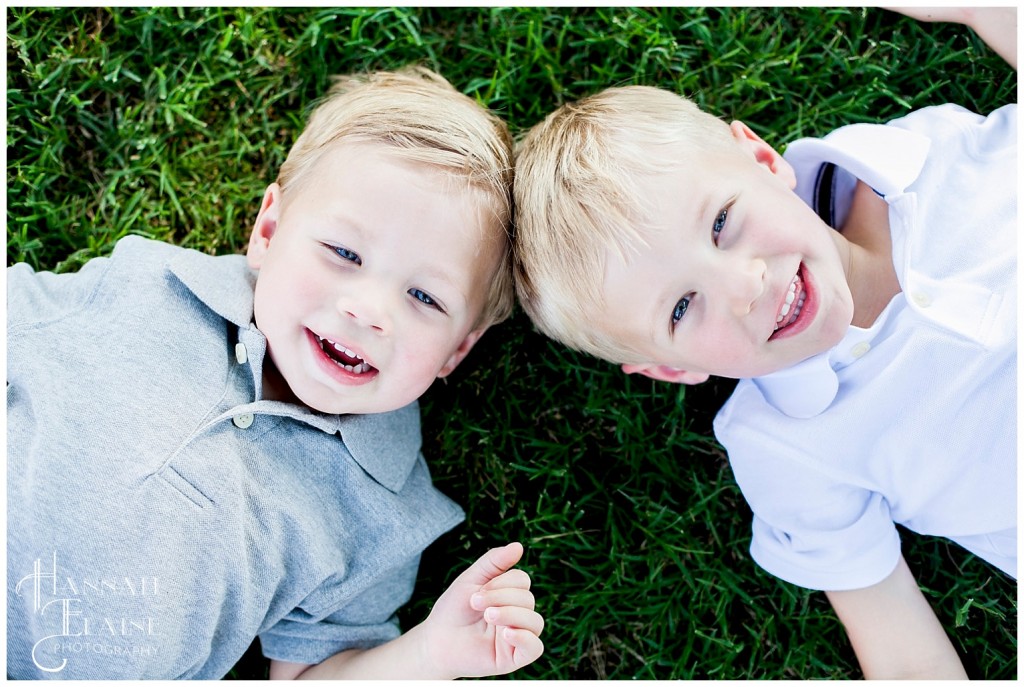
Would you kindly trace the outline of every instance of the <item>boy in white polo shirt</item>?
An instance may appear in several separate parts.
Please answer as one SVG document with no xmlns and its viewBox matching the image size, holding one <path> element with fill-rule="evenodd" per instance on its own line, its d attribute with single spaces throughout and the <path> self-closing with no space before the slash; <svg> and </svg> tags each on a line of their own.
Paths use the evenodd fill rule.
<svg viewBox="0 0 1024 687">
<path fill-rule="evenodd" d="M 884 125 L 856 124 L 819 139 L 794 141 L 783 158 L 740 121 L 728 126 L 676 95 L 650 87 L 612 88 L 558 110 L 528 133 L 517 154 L 516 278 L 521 302 L 539 328 L 554 339 L 656 379 L 693 385 L 715 374 L 742 380 L 714 424 L 754 515 L 752 557 L 767 570 L 794 584 L 825 590 L 850 636 L 866 677 L 965 677 L 963 666 L 902 559 L 896 523 L 922 533 L 946 536 L 1016 578 L 1016 104 L 982 117 L 952 105 L 924 109 Z M 967 23 L 1015 66 L 1015 9 L 941 16 Z"/>
</svg>

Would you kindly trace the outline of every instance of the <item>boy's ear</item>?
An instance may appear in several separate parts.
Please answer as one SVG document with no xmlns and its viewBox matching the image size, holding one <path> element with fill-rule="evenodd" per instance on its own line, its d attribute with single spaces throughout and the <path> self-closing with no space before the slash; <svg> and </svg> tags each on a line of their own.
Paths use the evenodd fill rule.
<svg viewBox="0 0 1024 687">
<path fill-rule="evenodd" d="M 790 188 L 795 188 L 796 182 L 795 172 L 792 167 L 777 151 L 764 141 L 744 123 L 739 121 L 735 121 L 730 124 L 730 130 L 733 136 L 741 146 L 752 154 L 755 160 L 781 179 Z"/>
<path fill-rule="evenodd" d="M 488 328 L 488 326 L 469 332 L 438 373 L 437 378 L 443 378 L 449 375 L 467 355 L 475 344 Z"/>
<path fill-rule="evenodd" d="M 250 236 L 247 251 L 247 260 L 250 268 L 258 270 L 262 264 L 271 240 L 277 228 L 280 213 L 281 199 L 281 187 L 276 183 L 272 183 L 266 189 L 257 218 Z"/>
<path fill-rule="evenodd" d="M 706 373 L 688 371 L 673 367 L 649 363 L 642 364 L 624 364 L 620 367 L 627 374 L 639 373 L 655 380 L 692 385 L 705 382 L 711 376 Z"/>
</svg>

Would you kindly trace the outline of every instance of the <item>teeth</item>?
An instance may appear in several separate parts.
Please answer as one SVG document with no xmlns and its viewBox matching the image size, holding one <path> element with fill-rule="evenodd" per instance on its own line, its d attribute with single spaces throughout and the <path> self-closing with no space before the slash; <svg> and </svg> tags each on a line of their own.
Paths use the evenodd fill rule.
<svg viewBox="0 0 1024 687">
<path fill-rule="evenodd" d="M 360 360 L 364 360 L 358 354 L 344 346 L 329 340 L 327 340 L 336 350 L 344 354 L 349 357 L 357 358 Z"/>
<path fill-rule="evenodd" d="M 793 314 L 790 320 L 794 321 L 798 318 L 806 299 L 806 293 L 802 292 L 793 309 Z M 789 298 L 787 296 L 787 302 L 783 307 L 777 320 L 775 331 L 779 330 L 782 323 L 790 309 Z"/>
<path fill-rule="evenodd" d="M 795 275 L 789 286 L 784 303 L 777 317 L 777 324 L 781 323 L 789 312 L 792 304 L 795 298 L 795 294 L 799 277 Z M 802 303 L 803 294 L 801 294 L 801 305 Z"/>
<path fill-rule="evenodd" d="M 363 374 L 367 372 L 371 369 L 370 365 L 364 361 L 362 357 L 350 349 L 329 339 L 316 335 L 316 337 L 321 344 L 325 342 L 331 345 L 339 352 L 350 358 L 354 358 L 363 361 L 356 365 L 350 365 L 344 364 L 335 360 L 335 364 L 352 373 L 357 374 Z"/>
</svg>

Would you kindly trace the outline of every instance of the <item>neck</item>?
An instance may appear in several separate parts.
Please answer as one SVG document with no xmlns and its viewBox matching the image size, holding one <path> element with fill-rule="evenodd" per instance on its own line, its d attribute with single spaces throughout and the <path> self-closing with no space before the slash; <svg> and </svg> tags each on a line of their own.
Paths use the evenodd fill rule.
<svg viewBox="0 0 1024 687">
<path fill-rule="evenodd" d="M 847 282 L 850 288 L 854 304 L 853 325 L 860 327 L 870 327 L 888 304 L 901 290 L 892 260 L 892 248 L 887 203 L 862 182 L 858 182 L 848 218 L 841 231 L 845 246 L 844 256 Z"/>
<path fill-rule="evenodd" d="M 281 401 L 298 405 L 303 405 L 294 394 L 289 386 L 274 364 L 268 352 L 264 360 L 262 389 L 261 400 Z"/>
</svg>

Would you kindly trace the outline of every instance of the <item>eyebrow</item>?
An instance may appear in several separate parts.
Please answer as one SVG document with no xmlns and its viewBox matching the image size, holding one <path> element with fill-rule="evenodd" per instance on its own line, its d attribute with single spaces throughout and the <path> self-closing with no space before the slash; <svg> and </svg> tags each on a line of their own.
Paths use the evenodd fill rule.
<svg viewBox="0 0 1024 687">
<path fill-rule="evenodd" d="M 696 223 L 698 226 L 707 219 L 709 213 L 709 209 L 712 203 L 712 195 L 706 194 L 697 209 L 696 215 Z"/>
<path fill-rule="evenodd" d="M 654 300 L 653 309 L 653 313 L 651 317 L 652 325 L 651 340 L 657 340 L 659 328 L 664 333 L 668 333 L 671 338 L 672 331 L 670 327 L 670 313 L 665 312 L 664 305 L 669 302 L 676 303 L 681 296 L 673 295 L 675 288 L 674 286 L 668 286 L 663 289 L 661 294 Z M 657 323 L 660 319 L 662 323 L 660 327 Z"/>
<path fill-rule="evenodd" d="M 342 211 L 326 213 L 324 216 L 332 226 L 343 225 L 346 229 L 350 229 L 356 234 L 357 238 L 362 239 L 366 237 L 367 233 L 362 224 L 357 221 L 355 217 L 350 216 Z"/>
<path fill-rule="evenodd" d="M 436 280 L 445 283 L 450 288 L 451 292 L 457 296 L 464 308 L 468 308 L 470 301 L 470 293 L 466 292 L 456 284 L 447 271 L 430 268 L 422 272 L 422 278 L 426 280 Z M 447 296 L 444 300 L 445 310 L 449 311 L 457 304 L 453 304 Z"/>
</svg>

